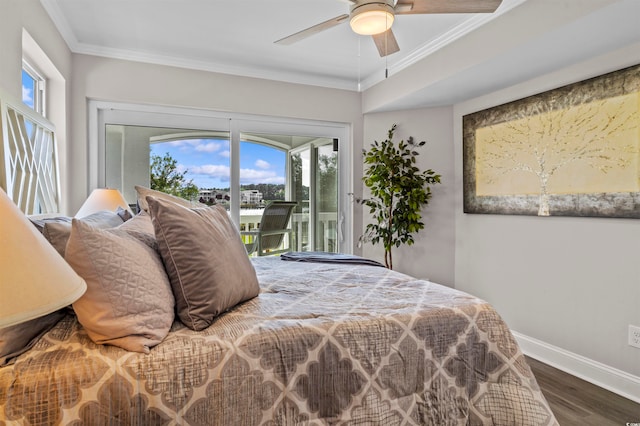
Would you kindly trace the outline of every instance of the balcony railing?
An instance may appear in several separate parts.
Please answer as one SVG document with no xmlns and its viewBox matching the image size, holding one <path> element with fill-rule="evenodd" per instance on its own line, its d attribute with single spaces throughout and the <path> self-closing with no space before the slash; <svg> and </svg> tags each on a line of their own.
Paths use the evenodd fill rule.
<svg viewBox="0 0 640 426">
<path fill-rule="evenodd" d="M 292 251 L 316 251 L 337 252 L 337 216 L 336 212 L 320 212 L 317 216 L 318 224 L 316 231 L 316 240 L 315 247 L 310 247 L 309 236 L 309 213 L 294 213 L 292 216 L 292 227 L 294 231 Z M 262 217 L 263 209 L 240 209 L 240 231 L 250 231 L 258 228 Z M 287 248 L 288 242 L 286 237 L 283 242 L 283 248 Z"/>
</svg>

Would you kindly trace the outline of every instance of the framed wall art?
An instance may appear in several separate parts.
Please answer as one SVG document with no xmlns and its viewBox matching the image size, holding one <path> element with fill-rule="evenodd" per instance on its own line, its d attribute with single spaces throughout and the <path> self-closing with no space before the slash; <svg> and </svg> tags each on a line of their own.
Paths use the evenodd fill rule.
<svg viewBox="0 0 640 426">
<path fill-rule="evenodd" d="M 640 64 L 583 81 L 463 116 L 463 147 L 464 213 L 472 213 L 640 218 Z"/>
</svg>

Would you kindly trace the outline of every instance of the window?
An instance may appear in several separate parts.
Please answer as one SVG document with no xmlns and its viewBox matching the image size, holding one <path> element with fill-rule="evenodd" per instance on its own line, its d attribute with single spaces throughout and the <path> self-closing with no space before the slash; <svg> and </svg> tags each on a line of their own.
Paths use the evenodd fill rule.
<svg viewBox="0 0 640 426">
<path fill-rule="evenodd" d="M 0 150 L 5 167 L 0 169 L 0 183 L 5 187 L 9 196 L 25 214 L 54 213 L 65 212 L 60 201 L 60 179 L 58 155 L 59 150 L 65 152 L 65 126 L 67 117 L 65 79 L 46 54 L 24 28 L 22 35 L 22 65 L 21 82 L 22 96 L 18 98 L 0 92 L 0 126 L 3 130 L 3 145 Z M 51 105 L 49 109 L 50 115 L 46 113 L 47 102 Z M 46 94 L 51 94 L 50 99 L 45 99 Z"/>
<path fill-rule="evenodd" d="M 22 74 L 22 99 L 25 104 L 43 116 L 46 116 L 45 111 L 45 80 L 39 72 L 35 68 L 25 61 L 23 61 Z"/>
</svg>

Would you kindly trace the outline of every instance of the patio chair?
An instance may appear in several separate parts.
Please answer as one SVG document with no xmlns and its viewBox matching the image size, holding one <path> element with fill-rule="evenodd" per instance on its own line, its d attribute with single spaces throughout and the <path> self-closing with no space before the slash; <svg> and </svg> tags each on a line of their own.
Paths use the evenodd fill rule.
<svg viewBox="0 0 640 426">
<path fill-rule="evenodd" d="M 248 254 L 256 252 L 258 256 L 272 255 L 290 251 L 292 246 L 292 229 L 288 227 L 293 208 L 299 203 L 290 201 L 272 201 L 264 208 L 260 224 L 258 229 L 253 231 L 242 231 L 240 235 L 251 236 L 251 241 L 245 244 Z M 287 248 L 280 248 L 284 239 L 284 235 L 288 235 L 289 243 Z"/>
</svg>

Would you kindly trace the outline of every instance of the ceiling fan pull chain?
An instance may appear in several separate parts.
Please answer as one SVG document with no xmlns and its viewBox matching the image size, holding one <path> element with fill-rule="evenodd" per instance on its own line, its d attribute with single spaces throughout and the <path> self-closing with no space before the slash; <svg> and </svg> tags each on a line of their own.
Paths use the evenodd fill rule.
<svg viewBox="0 0 640 426">
<path fill-rule="evenodd" d="M 385 31 L 385 79 L 389 78 L 388 77 L 388 39 L 389 31 Z"/>
<path fill-rule="evenodd" d="M 362 91 L 361 90 L 361 37 L 358 37 L 358 92 Z"/>
</svg>

